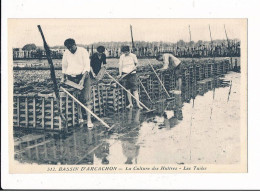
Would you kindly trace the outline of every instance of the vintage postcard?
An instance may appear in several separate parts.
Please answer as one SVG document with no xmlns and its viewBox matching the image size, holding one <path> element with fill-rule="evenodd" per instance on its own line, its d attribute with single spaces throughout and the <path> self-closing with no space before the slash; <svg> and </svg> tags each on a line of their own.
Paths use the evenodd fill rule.
<svg viewBox="0 0 260 194">
<path fill-rule="evenodd" d="M 247 173 L 247 19 L 8 19 L 9 89 L 9 170 L 11 174 L 30 173 L 192 173 Z"/>
</svg>

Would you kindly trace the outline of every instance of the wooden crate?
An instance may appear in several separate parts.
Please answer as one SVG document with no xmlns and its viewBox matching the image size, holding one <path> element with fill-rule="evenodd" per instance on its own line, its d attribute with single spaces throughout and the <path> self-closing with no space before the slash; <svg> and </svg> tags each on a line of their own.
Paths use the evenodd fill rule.
<svg viewBox="0 0 260 194">
<path fill-rule="evenodd" d="M 62 109 L 63 114 L 67 120 L 67 126 L 64 125 L 59 115 L 58 110 L 59 106 L 58 106 L 54 96 L 52 95 L 14 95 L 14 104 L 13 121 L 14 127 L 30 129 L 56 130 L 60 131 L 77 125 L 78 125 L 78 106 L 76 102 L 63 92 L 60 92 L 60 102 Z M 73 95 L 78 99 L 78 94 L 74 93 Z"/>
<path fill-rule="evenodd" d="M 60 104 L 62 108 L 62 112 L 65 116 L 67 120 L 67 126 L 64 126 L 61 121 L 58 111 L 59 107 L 53 95 L 38 95 L 32 94 L 22 95 L 14 94 L 13 121 L 14 126 L 31 129 L 56 130 L 60 131 L 78 125 L 79 116 L 78 111 L 80 107 L 76 102 L 64 93 L 60 92 L 61 97 Z M 185 64 L 181 70 L 182 75 L 183 91 L 189 92 L 187 99 L 194 95 L 199 88 L 203 91 L 206 91 L 209 86 L 202 84 L 198 87 L 197 82 L 227 73 L 230 69 L 230 64 L 228 60 L 223 60 L 217 61 L 209 60 L 202 63 L 194 61 L 190 64 Z M 120 87 L 118 85 L 99 83 L 100 84 L 93 85 L 91 91 L 92 111 L 100 117 L 105 116 L 107 112 L 118 112 L 125 109 L 127 103 L 126 92 Z M 152 100 L 155 101 L 159 99 L 163 99 L 167 97 L 165 92 L 158 79 L 153 72 L 145 72 L 144 74 L 148 75 L 142 82 Z M 159 73 L 159 77 L 168 91 L 176 89 L 176 78 L 173 71 L 169 70 L 164 72 Z M 148 99 L 143 89 L 138 86 L 141 101 Z M 79 93 L 75 92 L 72 94 L 77 98 L 79 97 Z"/>
</svg>

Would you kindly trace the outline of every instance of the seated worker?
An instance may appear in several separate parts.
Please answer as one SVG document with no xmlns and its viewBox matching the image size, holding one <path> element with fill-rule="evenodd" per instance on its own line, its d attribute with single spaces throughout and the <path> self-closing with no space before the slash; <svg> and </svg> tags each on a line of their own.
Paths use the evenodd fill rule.
<svg viewBox="0 0 260 194">
<path fill-rule="evenodd" d="M 181 65 L 181 61 L 177 58 L 171 54 L 169 53 L 165 53 L 157 56 L 156 59 L 159 61 L 163 61 L 163 68 L 162 66 L 161 70 L 165 70 L 170 68 L 174 70 L 175 75 L 177 79 L 177 86 L 178 90 L 175 92 L 180 93 L 181 93 L 182 81 Z"/>
<path fill-rule="evenodd" d="M 76 83 L 84 86 L 84 87 L 81 91 L 80 99 L 79 100 L 84 104 L 91 110 L 90 100 L 91 92 L 91 82 L 89 74 L 90 70 L 90 64 L 89 55 L 88 51 L 84 48 L 76 46 L 75 40 L 73 39 L 67 39 L 64 43 L 68 50 L 65 51 L 63 55 L 62 62 L 62 77 L 61 82 L 64 82 L 65 78 Z M 92 128 L 93 126 L 91 119 L 91 114 L 87 112 L 87 124 L 88 128 Z M 80 117 L 79 121 L 80 123 L 84 121 L 82 116 L 81 107 L 79 110 L 79 117 Z"/>
<path fill-rule="evenodd" d="M 119 77 L 118 75 L 119 79 L 122 75 L 127 74 L 124 78 L 126 81 L 125 86 L 124 86 L 128 91 L 127 95 L 129 103 L 129 105 L 125 108 L 131 108 L 133 107 L 132 100 L 132 96 L 128 93 L 131 93 L 131 89 L 133 92 L 133 94 L 137 100 L 136 103 L 138 108 L 141 109 L 143 109 L 142 108 L 139 103 L 138 85 L 137 80 L 136 71 L 136 67 L 138 63 L 136 55 L 132 53 L 130 53 L 130 49 L 129 46 L 123 46 L 121 50 L 123 54 L 120 56 L 119 63 Z"/>
<path fill-rule="evenodd" d="M 101 46 L 97 47 L 97 52 L 92 55 L 91 58 L 90 65 L 92 69 L 91 68 L 91 73 L 94 78 L 97 76 L 100 71 L 101 67 L 106 64 L 106 55 L 104 54 L 105 48 L 104 46 Z"/>
</svg>

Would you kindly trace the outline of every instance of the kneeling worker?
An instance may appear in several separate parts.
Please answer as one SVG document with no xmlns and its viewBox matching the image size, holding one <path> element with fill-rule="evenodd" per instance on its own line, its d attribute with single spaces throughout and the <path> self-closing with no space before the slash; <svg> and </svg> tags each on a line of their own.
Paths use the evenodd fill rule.
<svg viewBox="0 0 260 194">
<path fill-rule="evenodd" d="M 81 90 L 80 101 L 84 104 L 91 110 L 90 98 L 91 94 L 91 82 L 89 74 L 90 70 L 90 63 L 89 54 L 87 50 L 85 48 L 76 46 L 75 40 L 73 39 L 67 39 L 64 43 L 68 50 L 65 51 L 63 55 L 62 62 L 62 78 L 61 82 L 64 82 L 65 78 L 76 83 L 84 86 L 85 87 Z M 91 119 L 91 114 L 87 112 L 87 124 L 88 128 L 92 128 L 93 126 Z M 82 112 L 80 107 L 79 112 L 79 118 L 80 116 L 79 123 L 83 122 Z"/>
<path fill-rule="evenodd" d="M 128 74 L 123 78 L 126 80 L 125 87 L 128 90 L 127 95 L 129 103 L 129 105 L 125 108 L 131 108 L 133 107 L 132 100 L 132 96 L 128 93 L 131 93 L 131 89 L 133 92 L 133 94 L 136 99 L 137 99 L 136 103 L 138 108 L 141 109 L 143 109 L 142 108 L 139 103 L 138 84 L 137 82 L 136 67 L 138 63 L 136 55 L 132 53 L 130 53 L 130 49 L 129 46 L 123 46 L 121 50 L 124 53 L 120 56 L 119 63 L 119 78 L 123 75 Z"/>
<path fill-rule="evenodd" d="M 174 73 L 177 79 L 177 84 L 176 84 L 178 89 L 174 91 L 178 92 L 176 93 L 181 93 L 182 81 L 181 65 L 181 61 L 173 55 L 169 53 L 165 53 L 157 56 L 156 59 L 159 61 L 163 61 L 163 66 L 160 70 L 174 69 Z"/>
</svg>

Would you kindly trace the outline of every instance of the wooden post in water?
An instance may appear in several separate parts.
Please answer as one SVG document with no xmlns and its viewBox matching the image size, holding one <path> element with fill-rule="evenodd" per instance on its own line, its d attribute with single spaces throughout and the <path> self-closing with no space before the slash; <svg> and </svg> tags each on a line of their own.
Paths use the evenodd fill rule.
<svg viewBox="0 0 260 194">
<path fill-rule="evenodd" d="M 227 41 L 228 44 L 228 48 L 229 50 L 230 46 L 228 37 L 225 26 L 224 24 L 224 28 Z"/>
<path fill-rule="evenodd" d="M 213 48 L 213 42 L 212 38 L 210 24 L 209 26 L 210 38 L 211 38 L 212 50 Z M 215 65 L 215 50 L 213 53 L 213 62 Z"/>
<path fill-rule="evenodd" d="M 132 44 L 133 54 L 135 50 L 135 47 L 133 37 L 132 29 L 132 25 L 130 25 L 131 38 Z"/>
<path fill-rule="evenodd" d="M 189 26 L 189 30 L 190 40 L 190 44 L 191 42 L 191 35 L 190 24 Z"/>
<path fill-rule="evenodd" d="M 210 24 L 209 26 L 209 30 L 211 42 L 212 48 L 213 50 L 213 42 L 212 38 Z M 213 55 L 214 61 L 215 59 L 215 53 L 214 51 Z"/>
<path fill-rule="evenodd" d="M 191 37 L 191 33 L 190 26 L 189 24 L 189 28 L 190 42 L 190 47 L 191 45 L 191 41 L 192 41 Z M 192 62 L 194 66 L 194 61 L 192 53 L 192 50 L 191 52 Z"/>
<path fill-rule="evenodd" d="M 56 100 L 59 106 L 60 102 L 59 104 L 60 98 L 59 91 L 56 79 L 54 66 L 51 58 L 51 52 L 49 48 L 49 46 L 48 46 L 43 33 L 40 25 L 37 26 L 43 40 L 44 46 L 46 52 L 46 56 L 50 67 L 50 72 L 51 78 L 53 82 L 54 92 L 55 92 Z M 66 122 L 66 120 L 63 114 L 62 115 L 61 107 L 59 107 L 58 111 L 63 122 Z"/>
<path fill-rule="evenodd" d="M 230 45 L 228 37 L 225 26 L 224 24 L 224 28 L 227 41 L 228 45 L 228 49 L 229 53 L 227 54 L 231 55 L 231 51 L 230 53 L 231 49 L 230 51 Z M 231 61 L 230 59 L 231 62 L 229 63 L 232 63 L 232 56 L 230 57 Z M 231 64 L 232 66 L 232 71 L 233 69 L 233 64 Z"/>
</svg>

